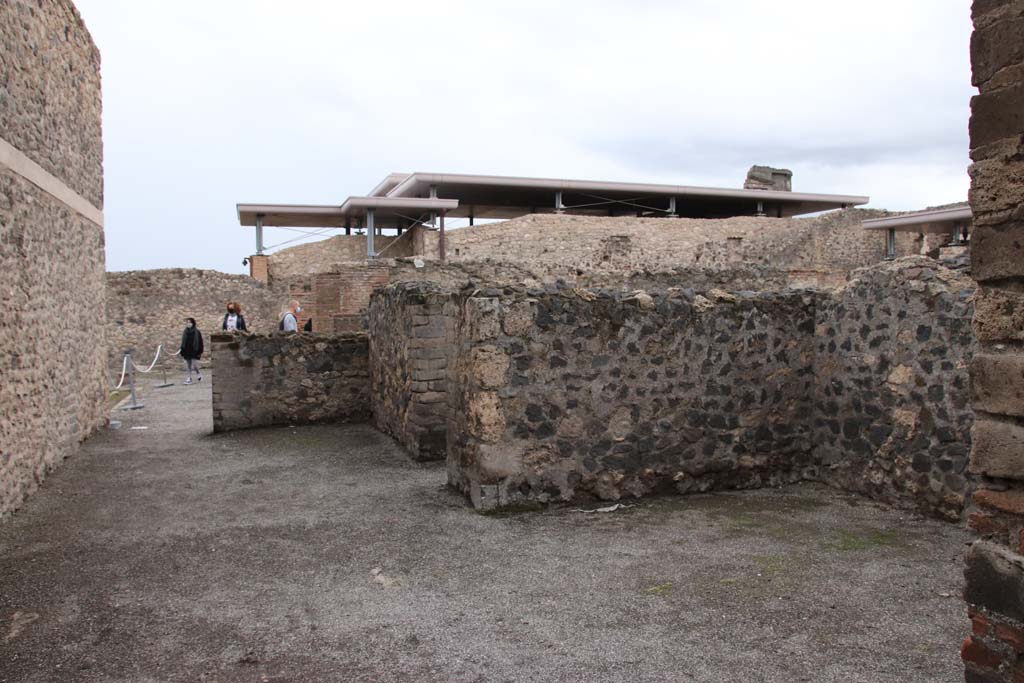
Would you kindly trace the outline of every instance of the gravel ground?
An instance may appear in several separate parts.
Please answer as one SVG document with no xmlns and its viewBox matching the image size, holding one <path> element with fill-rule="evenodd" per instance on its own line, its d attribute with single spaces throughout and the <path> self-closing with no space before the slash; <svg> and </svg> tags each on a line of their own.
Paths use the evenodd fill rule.
<svg viewBox="0 0 1024 683">
<path fill-rule="evenodd" d="M 392 441 L 365 425 L 265 429 L 211 436 L 209 379 L 201 384 L 144 391 L 145 410 L 113 414 L 124 424 L 93 436 L 16 515 L 0 524 L 0 681 L 245 681 L 435 681 L 445 683 L 519 681 L 706 681 L 962 682 L 958 646 L 969 628 L 961 595 L 965 530 L 816 486 L 643 500 L 616 512 L 587 514 L 564 508 L 506 516 L 479 516 L 444 486 L 444 466 L 412 464 Z"/>
</svg>

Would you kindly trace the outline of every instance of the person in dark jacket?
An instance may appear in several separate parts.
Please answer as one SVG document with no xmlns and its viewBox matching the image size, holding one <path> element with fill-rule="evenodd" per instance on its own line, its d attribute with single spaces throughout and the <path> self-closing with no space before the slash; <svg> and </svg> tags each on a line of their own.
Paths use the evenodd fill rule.
<svg viewBox="0 0 1024 683">
<path fill-rule="evenodd" d="M 227 312 L 224 317 L 222 325 L 222 330 L 227 331 L 247 331 L 245 320 L 242 314 L 241 306 L 236 302 L 227 303 Z"/>
<path fill-rule="evenodd" d="M 183 333 L 180 350 L 181 357 L 185 360 L 188 374 L 183 384 L 191 384 L 193 369 L 197 375 L 197 381 L 203 381 L 199 363 L 204 349 L 202 336 L 196 325 L 195 318 L 186 318 L 186 327 Z"/>
</svg>

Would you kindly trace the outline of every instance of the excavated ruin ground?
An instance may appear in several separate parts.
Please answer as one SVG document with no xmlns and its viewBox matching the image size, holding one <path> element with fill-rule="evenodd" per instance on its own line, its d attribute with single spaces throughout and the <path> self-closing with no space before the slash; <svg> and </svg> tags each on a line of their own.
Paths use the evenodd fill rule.
<svg viewBox="0 0 1024 683">
<path fill-rule="evenodd" d="M 97 434 L 12 518 L 0 524 L 0 681 L 374 681 L 674 681 L 934 682 L 963 680 L 957 646 L 968 627 L 960 594 L 964 530 L 815 486 L 634 501 L 634 507 L 610 513 L 583 514 L 568 508 L 506 516 L 481 517 L 445 488 L 443 466 L 412 464 L 394 443 L 367 426 L 276 428 L 212 436 L 208 382 L 145 391 L 146 409 L 113 415 L 123 426 Z"/>
</svg>

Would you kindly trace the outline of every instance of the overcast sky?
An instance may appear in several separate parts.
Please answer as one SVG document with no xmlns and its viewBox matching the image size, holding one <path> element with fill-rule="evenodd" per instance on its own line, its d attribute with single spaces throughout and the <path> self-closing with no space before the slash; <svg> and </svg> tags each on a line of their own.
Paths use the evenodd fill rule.
<svg viewBox="0 0 1024 683">
<path fill-rule="evenodd" d="M 102 54 L 105 156 L 107 268 L 111 270 L 196 266 L 245 273 L 240 260 L 254 250 L 253 230 L 237 225 L 236 202 L 339 203 L 350 195 L 365 194 L 390 171 L 461 172 L 739 187 L 754 162 L 793 169 L 795 191 L 870 194 L 872 207 L 906 210 L 966 199 L 968 156 L 970 0 L 861 0 L 855 4 L 815 0 L 568 0 L 352 2 L 319 0 L 75 0 Z M 267 228 L 268 246 L 300 236 L 294 232 Z"/>
</svg>

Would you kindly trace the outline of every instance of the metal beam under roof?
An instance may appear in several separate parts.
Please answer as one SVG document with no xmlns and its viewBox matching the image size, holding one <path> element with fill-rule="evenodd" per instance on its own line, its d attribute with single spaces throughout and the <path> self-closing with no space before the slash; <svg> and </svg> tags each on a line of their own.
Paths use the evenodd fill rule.
<svg viewBox="0 0 1024 683">
<path fill-rule="evenodd" d="M 974 219 L 970 206 L 959 206 L 948 208 L 927 210 L 862 221 L 862 227 L 871 230 L 890 230 L 925 233 L 949 233 L 956 224 L 970 223 Z"/>
</svg>

